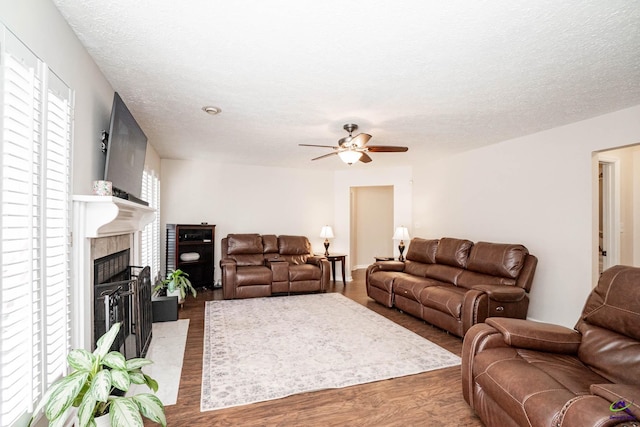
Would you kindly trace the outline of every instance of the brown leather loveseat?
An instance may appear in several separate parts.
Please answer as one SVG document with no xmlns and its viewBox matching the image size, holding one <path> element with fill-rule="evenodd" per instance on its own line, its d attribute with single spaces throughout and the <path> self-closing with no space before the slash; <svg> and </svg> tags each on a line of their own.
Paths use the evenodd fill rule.
<svg viewBox="0 0 640 427">
<path fill-rule="evenodd" d="M 575 427 L 625 425 L 640 426 L 640 418 L 640 267 L 615 266 L 605 271 L 588 298 L 574 330 L 558 325 L 515 319 L 493 318 L 471 328 L 464 339 L 462 361 L 462 384 L 464 398 L 487 426 L 533 426 Z"/>
<path fill-rule="evenodd" d="M 304 236 L 298 236 L 247 234 L 230 234 L 222 239 L 220 264 L 222 273 L 223 298 L 228 299 L 270 296 L 274 294 L 283 294 L 309 292 L 324 292 L 328 286 L 330 269 L 328 260 L 321 256 L 314 256 L 309 240 Z"/>
<path fill-rule="evenodd" d="M 493 316 L 526 318 L 529 300 L 528 296 L 538 259 L 529 253 L 523 245 L 481 242 L 475 243 L 462 239 L 447 238 L 428 240 L 414 237 L 410 244 L 405 261 L 381 261 L 369 266 L 366 272 L 366 284 L 369 297 L 389 307 L 395 307 L 461 337 L 473 325 Z"/>
</svg>

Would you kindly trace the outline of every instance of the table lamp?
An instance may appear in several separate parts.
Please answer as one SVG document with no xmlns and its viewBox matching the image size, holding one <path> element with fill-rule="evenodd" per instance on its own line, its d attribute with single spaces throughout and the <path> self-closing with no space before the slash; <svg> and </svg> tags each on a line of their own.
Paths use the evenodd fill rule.
<svg viewBox="0 0 640 427">
<path fill-rule="evenodd" d="M 320 237 L 325 238 L 324 243 L 325 251 L 324 255 L 327 256 L 329 255 L 328 249 L 330 244 L 328 240 L 334 238 L 333 232 L 331 227 L 327 225 L 324 225 L 321 230 Z"/>
<path fill-rule="evenodd" d="M 400 252 L 399 261 L 404 261 L 403 253 L 405 248 L 404 239 L 409 240 L 410 236 L 407 228 L 403 226 L 399 226 L 401 227 L 397 227 L 393 236 L 393 240 L 400 240 L 398 248 L 399 252 Z"/>
</svg>

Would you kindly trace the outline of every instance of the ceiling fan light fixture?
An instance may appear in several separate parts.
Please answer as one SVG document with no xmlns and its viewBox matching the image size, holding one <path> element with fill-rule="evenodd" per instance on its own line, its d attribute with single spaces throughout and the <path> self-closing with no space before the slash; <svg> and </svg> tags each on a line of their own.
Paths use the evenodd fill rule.
<svg viewBox="0 0 640 427">
<path fill-rule="evenodd" d="M 350 165 L 358 161 L 362 156 L 362 152 L 353 150 L 344 150 L 346 151 L 342 151 L 338 152 L 338 155 L 344 163 L 346 163 Z"/>
</svg>

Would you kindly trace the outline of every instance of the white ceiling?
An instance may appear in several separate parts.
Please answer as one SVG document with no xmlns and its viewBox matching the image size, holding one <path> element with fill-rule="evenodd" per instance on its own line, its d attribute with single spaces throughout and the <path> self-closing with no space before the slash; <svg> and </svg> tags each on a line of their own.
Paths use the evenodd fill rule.
<svg viewBox="0 0 640 427">
<path fill-rule="evenodd" d="M 363 168 L 404 164 L 417 155 L 436 156 L 490 144 L 640 104 L 640 3 L 636 0 L 354 0 L 305 1 L 301 0 L 188 0 L 53 0 L 117 92 L 121 95 L 162 158 L 201 159 L 270 166 L 340 169 L 349 168 L 336 157 L 310 162 L 311 158 L 327 153 L 329 149 L 298 147 L 298 143 L 332 145 L 347 134 L 341 127 L 348 122 L 358 123 L 360 131 L 372 134 L 371 145 L 408 145 L 409 153 L 372 153 L 373 163 L 350 166 Z M 219 116 L 209 116 L 200 109 L 206 104 L 223 108 Z"/>
</svg>

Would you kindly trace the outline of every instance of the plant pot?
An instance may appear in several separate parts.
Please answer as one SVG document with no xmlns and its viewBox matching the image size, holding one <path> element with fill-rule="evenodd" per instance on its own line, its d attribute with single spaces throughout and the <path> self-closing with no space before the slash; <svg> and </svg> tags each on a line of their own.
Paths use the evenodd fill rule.
<svg viewBox="0 0 640 427">
<path fill-rule="evenodd" d="M 94 420 L 96 424 L 96 427 L 110 427 L 110 420 L 108 412 L 107 414 L 97 417 Z"/>
<path fill-rule="evenodd" d="M 184 299 L 181 298 L 180 291 L 181 290 L 177 289 L 173 291 L 172 292 L 167 290 L 167 295 L 168 297 L 175 296 L 178 298 L 178 304 L 181 305 L 185 302 Z"/>
</svg>

